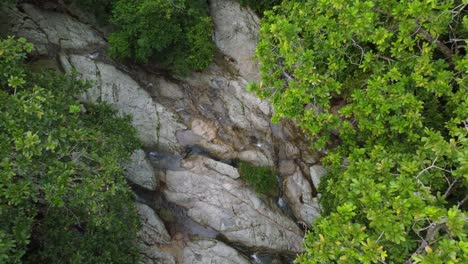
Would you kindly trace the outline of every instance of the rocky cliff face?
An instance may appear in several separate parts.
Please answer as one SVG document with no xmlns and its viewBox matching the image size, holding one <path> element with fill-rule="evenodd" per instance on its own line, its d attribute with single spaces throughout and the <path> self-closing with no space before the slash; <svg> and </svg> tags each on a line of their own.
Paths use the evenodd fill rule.
<svg viewBox="0 0 468 264">
<path fill-rule="evenodd" d="M 207 70 L 184 77 L 170 76 L 148 65 L 134 65 L 115 62 L 106 56 L 106 41 L 101 29 L 91 23 L 91 19 L 71 8 L 53 3 L 45 3 L 41 6 L 25 4 L 18 7 L 1 10 L 0 31 L 25 37 L 37 47 L 31 67 L 43 69 L 48 68 L 69 73 L 76 70 L 83 79 L 92 80 L 95 86 L 80 97 L 85 102 L 108 102 L 123 114 L 130 114 L 145 150 L 136 151 L 127 167 L 127 178 L 135 187 L 138 197 L 138 208 L 144 225 L 140 235 L 145 263 L 247 263 L 260 260 L 256 255 L 252 260 L 244 255 L 256 252 L 280 255 L 300 253 L 304 228 L 320 213 L 314 185 L 323 173 L 323 168 L 316 164 L 318 156 L 310 151 L 302 133 L 292 123 L 270 124 L 272 110 L 268 102 L 260 100 L 245 90 L 248 82 L 258 80 L 258 66 L 253 58 L 257 40 L 258 18 L 249 10 L 241 7 L 235 0 L 211 0 L 210 10 L 215 26 L 214 40 L 219 50 L 216 60 Z M 277 167 L 281 196 L 274 198 L 260 197 L 240 179 L 236 166 L 236 160 Z M 241 249 L 242 253 L 233 248 Z"/>
</svg>

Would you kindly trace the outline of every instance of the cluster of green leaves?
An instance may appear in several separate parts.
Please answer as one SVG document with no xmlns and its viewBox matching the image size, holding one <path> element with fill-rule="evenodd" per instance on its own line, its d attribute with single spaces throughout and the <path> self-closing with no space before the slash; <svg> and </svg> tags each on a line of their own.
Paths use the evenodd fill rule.
<svg viewBox="0 0 468 264">
<path fill-rule="evenodd" d="M 277 5 L 281 3 L 281 0 L 240 0 L 241 5 L 246 6 L 248 6 L 258 14 L 261 16 L 263 15 L 264 11 L 272 9 L 275 5 Z"/>
<path fill-rule="evenodd" d="M 141 63 L 146 63 L 150 59 L 155 58 L 170 70 L 178 74 L 186 74 L 193 70 L 201 70 L 209 66 L 213 59 L 215 50 L 212 40 L 212 34 L 213 28 L 206 1 L 200 0 L 193 1 L 183 0 L 168 1 L 164 0 L 121 0 L 116 2 L 113 9 L 112 22 L 118 26 L 119 30 L 109 36 L 110 54 L 115 57 L 123 59 L 132 58 Z"/>
<path fill-rule="evenodd" d="M 12 4 L 16 2 L 16 0 L 0 0 L 0 5 L 7 4 Z"/>
<path fill-rule="evenodd" d="M 85 91 L 90 85 L 73 77 L 52 73 L 31 74 L 25 71 L 23 63 L 27 53 L 32 51 L 33 47 L 23 39 L 0 40 L 0 263 L 135 263 L 139 257 L 134 243 L 139 226 L 137 214 L 133 204 L 134 197 L 126 182 L 121 165 L 139 145 L 128 117 L 117 117 L 116 112 L 106 105 L 86 105 L 85 111 L 74 96 Z"/>
<path fill-rule="evenodd" d="M 246 181 L 248 185 L 252 188 L 258 193 L 267 195 L 274 196 L 278 194 L 278 189 L 276 177 L 274 171 L 270 167 L 266 166 L 256 166 L 249 163 L 240 161 L 238 165 L 238 169 L 239 171 L 240 177 Z"/>
<path fill-rule="evenodd" d="M 285 1 L 273 11 L 267 11 L 262 23 L 261 39 L 256 51 L 261 64 L 262 82 L 249 87 L 263 98 L 269 98 L 275 108 L 274 122 L 286 117 L 296 120 L 312 139 L 314 150 L 325 149 L 329 152 L 323 161 L 329 170 L 319 189 L 322 193 L 321 203 L 325 209 L 324 215 L 313 223 L 313 229 L 305 237 L 306 252 L 296 260 L 300 263 L 400 263 L 416 261 L 422 263 L 468 263 L 467 223 L 468 157 L 468 68 L 467 44 L 468 28 L 467 4 L 460 0 L 436 1 L 429 0 L 395 1 L 373 0 L 352 1 L 338 0 L 303 0 L 299 1 Z"/>
<path fill-rule="evenodd" d="M 87 12 L 89 12 L 95 15 L 98 21 L 103 24 L 108 22 L 110 18 L 110 13 L 111 15 L 113 4 L 118 0 L 74 0 L 72 1 L 83 10 Z"/>
</svg>

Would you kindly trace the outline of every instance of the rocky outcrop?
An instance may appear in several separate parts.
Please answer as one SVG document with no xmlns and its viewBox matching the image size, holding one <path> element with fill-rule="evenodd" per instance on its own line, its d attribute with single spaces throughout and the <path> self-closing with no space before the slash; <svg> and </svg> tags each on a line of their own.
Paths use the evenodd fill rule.
<svg viewBox="0 0 468 264">
<path fill-rule="evenodd" d="M 149 245 L 164 244 L 168 244 L 171 239 L 162 221 L 153 209 L 147 205 L 141 203 L 137 203 L 137 209 L 141 219 L 142 227 L 139 233 L 139 237 L 145 244 Z"/>
<path fill-rule="evenodd" d="M 127 65 L 116 62 L 106 56 L 105 39 L 94 27 L 79 21 L 80 15 L 73 16 L 39 8 L 28 4 L 2 12 L 0 19 L 0 31 L 25 37 L 35 44 L 40 59 L 33 61 L 37 68 L 47 67 L 70 73 L 75 69 L 82 78 L 93 82 L 93 87 L 79 97 L 85 103 L 106 102 L 116 108 L 121 115 L 130 115 L 144 149 L 134 153 L 126 171 L 126 178 L 135 185 L 147 190 L 150 197 L 163 193 L 169 202 L 186 209 L 191 221 L 223 235 L 227 244 L 234 243 L 251 250 L 264 250 L 270 253 L 300 253 L 303 233 L 292 219 L 284 214 L 269 198 L 260 198 L 243 181 L 234 165 L 238 159 L 260 166 L 275 167 L 283 180 L 284 194 L 296 218 L 308 224 L 315 218 L 319 211 L 314 189 L 309 180 L 317 187 L 322 171 L 314 166 L 318 157 L 307 148 L 306 138 L 292 122 L 270 123 L 273 110 L 267 101 L 262 101 L 246 91 L 247 82 L 258 80 L 258 66 L 253 57 L 257 41 L 258 19 L 252 12 L 231 0 L 211 0 L 210 9 L 215 27 L 215 44 L 224 55 L 216 57 L 215 62 L 203 72 L 196 72 L 186 77 L 175 77 L 148 66 Z M 151 207 L 141 203 L 137 205 L 143 224 L 140 234 L 144 263 L 231 263 L 243 263 L 246 259 L 229 246 L 201 235 L 203 239 L 190 242 L 185 231 L 179 240 L 180 234 L 168 233 L 164 224 L 152 208 L 156 208 L 150 199 L 141 195 L 138 201 L 143 201 Z"/>
<path fill-rule="evenodd" d="M 249 264 L 250 262 L 245 257 L 240 254 L 234 249 L 221 242 L 214 240 L 197 240 L 189 242 L 183 253 L 183 264 L 203 264 L 207 263 L 218 264 Z"/>
<path fill-rule="evenodd" d="M 322 176 L 326 174 L 327 173 L 326 169 L 319 165 L 315 165 L 310 167 L 310 173 L 311 179 L 316 189 L 319 187 Z"/>
<path fill-rule="evenodd" d="M 162 246 L 172 243 L 171 238 L 166 229 L 164 224 L 157 214 L 152 208 L 145 204 L 137 202 L 136 205 L 141 221 L 142 226 L 138 234 L 138 237 L 141 241 L 139 245 L 141 254 L 141 264 L 176 264 L 175 257 L 168 253 L 161 250 Z"/>
<path fill-rule="evenodd" d="M 161 251 L 160 249 L 156 247 L 152 247 L 145 245 L 140 245 L 141 258 L 140 263 L 143 264 L 176 264 L 176 258 L 170 254 L 166 252 Z"/>
<path fill-rule="evenodd" d="M 125 176 L 130 182 L 148 190 L 156 190 L 158 183 L 154 170 L 150 162 L 146 158 L 146 153 L 140 149 L 135 151 L 132 155 L 128 164 L 125 164 Z"/>
<path fill-rule="evenodd" d="M 78 71 L 84 79 L 92 81 L 94 85 L 82 96 L 82 100 L 86 102 L 106 102 L 114 106 L 120 113 L 131 116 L 133 126 L 137 129 L 139 138 L 146 147 L 156 147 L 173 151 L 178 149 L 178 145 L 176 137 L 176 132 L 180 129 L 185 129 L 184 125 L 177 122 L 175 115 L 162 105 L 154 101 L 148 92 L 143 89 L 133 78 L 118 69 L 114 66 L 94 60 L 88 56 L 78 55 L 67 55 L 61 54 L 60 60 L 65 70 L 70 73 L 74 70 Z"/>
<path fill-rule="evenodd" d="M 140 250 L 141 254 L 141 258 L 140 263 L 143 264 L 176 264 L 175 257 L 168 253 L 164 252 L 160 250 L 156 247 L 152 247 L 145 245 L 141 245 Z"/>
<path fill-rule="evenodd" d="M 29 4 L 25 4 L 21 6 L 24 13 L 20 12 L 16 9 L 8 7 L 8 10 L 3 11 L 0 20 L 3 24 L 1 29 L 15 35 L 26 38 L 34 44 L 38 53 L 44 55 L 49 54 L 53 51 L 58 49 L 64 51 L 91 50 L 95 50 L 106 45 L 104 39 L 100 36 L 98 32 L 94 30 L 89 26 L 78 21 L 67 15 L 55 12 L 44 10 Z"/>
<path fill-rule="evenodd" d="M 183 145 L 196 145 L 208 151 L 219 159 L 225 160 L 234 159 L 239 159 L 259 165 L 265 165 L 272 166 L 274 162 L 274 151 L 272 143 L 272 135 L 269 121 L 271 113 L 271 109 L 268 103 L 257 98 L 252 94 L 247 93 L 245 89 L 247 82 L 239 76 L 230 74 L 228 70 L 218 65 L 214 65 L 202 73 L 195 73 L 183 80 L 190 89 L 185 97 L 190 99 L 192 104 L 190 116 L 185 116 L 184 110 L 179 112 L 191 125 L 191 129 L 178 134 L 179 142 Z M 196 115 L 204 117 L 194 119 Z"/>
<path fill-rule="evenodd" d="M 259 20 L 255 13 L 247 8 L 242 8 L 238 1 L 226 0 L 215 0 L 210 2 L 210 11 L 215 28 L 214 40 L 217 46 L 222 52 L 228 56 L 242 77 L 249 81 L 259 81 L 259 76 L 258 65 L 254 59 L 256 47 L 258 40 Z"/>
<path fill-rule="evenodd" d="M 176 171 L 166 171 L 166 182 L 167 188 L 164 193 L 168 200 L 188 209 L 188 215 L 198 223 L 209 226 L 223 234 L 229 241 L 240 243 L 249 247 L 262 248 L 267 250 L 291 252 L 300 252 L 303 234 L 296 224 L 279 212 L 270 208 L 251 190 L 244 184 L 231 175 L 233 169 L 224 170 L 220 171 L 212 168 L 217 162 L 201 156 L 197 156 L 184 160 L 181 165 L 186 170 Z M 225 164 L 219 164 L 216 166 L 228 168 Z"/>
<path fill-rule="evenodd" d="M 312 189 L 309 183 L 303 175 L 299 168 L 296 166 L 294 166 L 294 172 L 284 180 L 284 191 L 293 212 L 295 216 L 302 220 L 304 224 L 308 225 L 311 224 L 320 213 L 320 207 L 317 198 L 312 196 Z"/>
</svg>

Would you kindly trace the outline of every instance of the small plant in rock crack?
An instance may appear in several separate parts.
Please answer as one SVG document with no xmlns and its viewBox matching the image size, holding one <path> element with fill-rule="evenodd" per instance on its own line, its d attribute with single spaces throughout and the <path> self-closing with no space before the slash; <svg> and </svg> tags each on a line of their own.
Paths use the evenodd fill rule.
<svg viewBox="0 0 468 264">
<path fill-rule="evenodd" d="M 250 187 L 254 189 L 256 193 L 264 194 L 270 196 L 274 196 L 278 194 L 278 189 L 276 180 L 275 173 L 270 167 L 266 166 L 256 166 L 252 164 L 245 162 L 240 161 L 238 167 L 241 178 L 245 180 Z"/>
</svg>

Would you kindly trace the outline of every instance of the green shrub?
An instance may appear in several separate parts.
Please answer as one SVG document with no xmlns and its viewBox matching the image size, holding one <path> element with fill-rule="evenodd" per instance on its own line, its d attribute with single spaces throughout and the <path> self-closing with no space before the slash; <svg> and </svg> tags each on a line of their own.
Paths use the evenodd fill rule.
<svg viewBox="0 0 468 264">
<path fill-rule="evenodd" d="M 214 55 L 214 45 L 212 41 L 212 33 L 213 29 L 211 19 L 207 13 L 208 8 L 206 2 L 201 0 L 195 1 L 177 0 L 173 1 L 159 0 L 119 0 L 115 5 L 113 9 L 112 22 L 118 26 L 119 30 L 109 36 L 110 54 L 116 58 L 125 59 L 132 58 L 141 63 L 145 63 L 153 58 L 172 71 L 178 74 L 186 74 L 193 70 L 201 70 L 205 68 L 212 62 Z"/>
<path fill-rule="evenodd" d="M 241 178 L 245 180 L 250 187 L 254 189 L 258 193 L 273 196 L 278 195 L 278 188 L 277 183 L 276 176 L 274 172 L 270 167 L 266 166 L 256 166 L 246 162 L 239 162 L 238 167 Z"/>
<path fill-rule="evenodd" d="M 0 263 L 136 263 L 138 256 L 135 241 L 139 223 L 133 200 L 133 194 L 127 185 L 121 164 L 127 160 L 138 144 L 128 117 L 120 118 L 108 105 L 85 105 L 86 111 L 81 110 L 80 104 L 75 97 L 91 86 L 70 76 L 53 73 L 30 74 L 24 70 L 23 60 L 33 47 L 23 39 L 9 38 L 0 42 Z"/>
<path fill-rule="evenodd" d="M 274 122 L 286 117 L 296 120 L 313 141 L 313 148 L 327 150 L 328 154 L 323 161 L 329 169 L 319 188 L 322 193 L 321 203 L 325 209 L 324 215 L 313 223 L 304 243 L 305 253 L 297 259 L 298 263 L 467 263 L 468 150 L 468 56 L 466 51 L 467 39 L 458 37 L 468 35 L 468 18 L 464 1 L 394 1 L 376 0 L 354 1 L 305 1 L 284 1 L 279 7 L 267 12 L 263 20 L 257 52 L 260 63 L 262 83 L 249 86 L 262 98 L 269 98 L 275 109 Z"/>
<path fill-rule="evenodd" d="M 240 0 L 241 5 L 246 6 L 248 6 L 254 11 L 261 16 L 263 16 L 264 11 L 265 11 L 269 10 L 273 8 L 273 6 L 280 4 L 282 0 Z"/>
<path fill-rule="evenodd" d="M 112 12 L 112 8 L 115 3 L 118 0 L 73 0 L 74 3 L 82 9 L 87 12 L 94 14 L 99 22 L 99 23 L 104 24 L 108 23 Z"/>
</svg>

